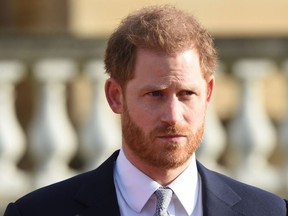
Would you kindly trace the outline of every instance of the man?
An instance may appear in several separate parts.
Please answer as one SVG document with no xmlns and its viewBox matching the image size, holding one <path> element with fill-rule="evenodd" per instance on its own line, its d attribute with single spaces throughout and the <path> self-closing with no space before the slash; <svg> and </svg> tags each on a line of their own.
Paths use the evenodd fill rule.
<svg viewBox="0 0 288 216">
<path fill-rule="evenodd" d="M 4 216 L 64 216 L 113 215 L 132 216 L 141 215 L 150 216 L 154 215 L 231 216 L 287 216 L 287 207 L 285 201 L 277 196 L 253 187 L 241 183 L 224 176 L 208 170 L 195 159 L 195 151 L 200 143 L 203 135 L 206 110 L 211 98 L 215 83 L 213 73 L 216 63 L 216 54 L 211 37 L 198 23 L 193 17 L 171 6 L 151 6 L 136 12 L 124 19 L 118 28 L 109 39 L 105 57 L 105 64 L 106 70 L 110 77 L 106 82 L 105 89 L 107 100 L 112 110 L 121 116 L 123 140 L 121 150 L 116 152 L 99 167 L 94 170 L 53 185 L 37 190 L 9 205 Z"/>
</svg>

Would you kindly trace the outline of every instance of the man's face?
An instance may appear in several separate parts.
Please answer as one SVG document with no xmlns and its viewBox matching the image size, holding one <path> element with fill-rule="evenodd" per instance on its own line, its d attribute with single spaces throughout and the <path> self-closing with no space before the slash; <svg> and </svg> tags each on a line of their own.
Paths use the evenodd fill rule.
<svg viewBox="0 0 288 216">
<path fill-rule="evenodd" d="M 198 53 L 193 49 L 184 51 L 171 56 L 143 49 L 137 51 L 134 73 L 134 78 L 128 82 L 124 94 L 122 116 L 123 149 L 130 152 L 135 159 L 150 166 L 162 168 L 175 168 L 185 163 L 189 159 L 200 143 L 203 134 L 206 109 L 210 98 L 214 83 L 213 76 L 207 83 L 201 72 Z"/>
</svg>

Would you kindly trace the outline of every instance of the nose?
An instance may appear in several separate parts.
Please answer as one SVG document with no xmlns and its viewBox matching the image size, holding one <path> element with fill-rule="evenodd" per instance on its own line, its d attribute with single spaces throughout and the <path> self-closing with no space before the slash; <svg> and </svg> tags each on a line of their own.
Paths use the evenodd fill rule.
<svg viewBox="0 0 288 216">
<path fill-rule="evenodd" d="M 170 98 L 163 104 L 162 111 L 162 116 L 161 114 L 162 119 L 162 123 L 163 122 L 169 125 L 175 125 L 177 122 L 182 121 L 183 117 L 183 108 L 181 102 L 177 97 L 178 96 L 174 96 Z"/>
</svg>

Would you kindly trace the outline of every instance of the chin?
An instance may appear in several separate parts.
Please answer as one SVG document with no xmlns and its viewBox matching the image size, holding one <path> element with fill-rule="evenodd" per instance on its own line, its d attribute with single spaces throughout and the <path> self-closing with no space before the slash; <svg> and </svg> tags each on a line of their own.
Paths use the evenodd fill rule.
<svg viewBox="0 0 288 216">
<path fill-rule="evenodd" d="M 187 151 L 187 149 L 181 148 L 180 149 L 178 144 L 173 144 L 170 146 L 178 145 L 178 147 L 171 149 L 170 147 L 168 151 L 167 147 L 164 151 L 156 153 L 152 156 L 148 158 L 146 158 L 148 163 L 149 163 L 153 166 L 160 168 L 167 169 L 173 169 L 183 165 L 184 164 L 189 160 L 194 152 L 195 151 Z"/>
</svg>

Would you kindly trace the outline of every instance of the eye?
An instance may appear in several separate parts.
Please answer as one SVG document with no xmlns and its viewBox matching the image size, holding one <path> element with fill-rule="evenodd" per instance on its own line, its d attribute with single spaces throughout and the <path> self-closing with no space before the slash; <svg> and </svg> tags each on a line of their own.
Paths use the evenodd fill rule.
<svg viewBox="0 0 288 216">
<path fill-rule="evenodd" d="M 150 92 L 147 94 L 153 97 L 158 97 L 163 96 L 163 93 L 160 91 L 152 91 L 154 92 Z"/>
<path fill-rule="evenodd" d="M 195 94 L 197 94 L 193 91 L 189 90 L 185 90 L 183 91 L 182 91 L 177 95 L 182 96 L 191 96 Z"/>
</svg>

